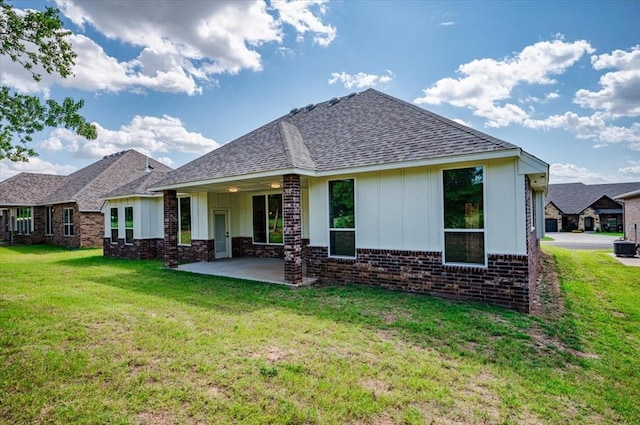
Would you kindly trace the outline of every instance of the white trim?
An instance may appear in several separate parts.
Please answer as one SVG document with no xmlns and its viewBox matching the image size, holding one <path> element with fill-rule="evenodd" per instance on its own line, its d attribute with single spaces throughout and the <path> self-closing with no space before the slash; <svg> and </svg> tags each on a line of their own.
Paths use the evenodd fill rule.
<svg viewBox="0 0 640 425">
<path fill-rule="evenodd" d="M 64 237 L 72 237 L 76 236 L 75 233 L 75 229 L 73 207 L 65 207 L 63 209 L 62 222 L 63 232 L 62 232 Z M 71 221 L 66 223 L 65 218 L 65 211 L 67 211 L 70 210 L 71 212 Z M 72 234 L 67 234 L 67 226 L 70 226 L 71 231 L 72 229 Z"/>
<path fill-rule="evenodd" d="M 465 267 L 488 268 L 488 262 L 487 231 L 486 226 L 487 220 L 486 216 L 487 210 L 486 206 L 487 182 L 486 164 L 480 164 L 456 167 L 450 168 L 442 168 L 440 171 L 440 193 L 442 200 L 442 207 L 440 210 L 440 220 L 442 255 L 442 262 L 443 266 L 460 266 Z M 444 227 L 445 202 L 444 201 L 444 172 L 450 170 L 454 170 L 470 168 L 475 168 L 482 167 L 483 175 L 483 200 L 482 204 L 483 218 L 482 228 L 478 229 L 448 229 Z M 446 242 L 445 233 L 479 233 L 483 232 L 484 258 L 484 263 L 470 263 L 446 262 Z"/>
<path fill-rule="evenodd" d="M 522 150 L 518 148 L 496 151 L 462 155 L 447 156 L 436 158 L 411 161 L 394 162 L 321 171 L 297 168 L 290 168 L 246 174 L 179 183 L 170 185 L 150 187 L 147 189 L 152 191 L 171 190 L 194 187 L 200 190 L 205 190 L 201 186 L 226 183 L 268 177 L 281 176 L 287 174 L 297 174 L 302 176 L 315 177 L 328 177 L 346 174 L 356 174 L 369 172 L 428 166 L 434 166 L 459 163 L 464 162 L 475 162 L 501 158 L 520 157 Z"/>
<path fill-rule="evenodd" d="M 230 208 L 221 208 L 215 207 L 211 209 L 211 220 L 210 225 L 213 230 L 214 248 L 214 259 L 225 258 L 232 258 L 232 252 L 231 235 L 230 237 L 231 229 L 231 217 Z M 217 257 L 217 247 L 215 246 L 217 242 L 215 232 L 215 217 L 216 213 L 224 213 L 225 219 L 225 229 L 226 233 L 225 237 L 226 241 L 226 249 L 227 257 Z"/>
</svg>

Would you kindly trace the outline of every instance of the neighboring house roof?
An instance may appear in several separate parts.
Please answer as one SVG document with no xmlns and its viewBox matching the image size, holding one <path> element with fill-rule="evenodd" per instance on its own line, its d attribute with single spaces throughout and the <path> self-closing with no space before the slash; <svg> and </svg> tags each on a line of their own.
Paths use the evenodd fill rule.
<svg viewBox="0 0 640 425">
<path fill-rule="evenodd" d="M 608 197 L 612 200 L 619 198 L 620 195 L 631 191 L 640 190 L 640 182 L 635 182 L 631 183 L 621 183 L 605 184 L 587 185 L 580 183 L 550 184 L 546 198 L 547 203 L 553 203 L 559 210 L 565 214 L 579 214 L 594 203 L 604 197 Z"/>
<path fill-rule="evenodd" d="M 167 176 L 167 171 L 154 171 L 146 173 L 141 177 L 114 190 L 106 194 L 102 195 L 101 199 L 113 199 L 134 196 L 157 196 L 162 195 L 157 192 L 150 191 L 147 189 Z"/>
<path fill-rule="evenodd" d="M 160 171 L 168 171 L 172 169 L 132 149 L 106 156 L 102 159 L 68 176 L 67 183 L 54 192 L 44 198 L 39 202 L 45 204 L 49 203 L 76 202 L 80 211 L 99 211 L 102 204 L 101 198 L 104 194 L 124 185 L 141 176 L 145 171 L 147 164 Z"/>
<path fill-rule="evenodd" d="M 503 151 L 521 151 L 517 146 L 462 125 L 416 106 L 372 89 L 360 93 L 306 107 L 283 116 L 169 173 L 166 178 L 158 183 L 156 188 L 169 187 L 189 183 L 281 170 L 307 170 L 311 172 L 322 172 L 394 163 L 399 163 L 462 155 Z"/>
<path fill-rule="evenodd" d="M 630 192 L 621 194 L 615 197 L 615 199 L 621 199 L 621 200 L 634 198 L 639 197 L 640 197 L 640 189 Z"/>
<path fill-rule="evenodd" d="M 99 212 L 102 204 L 101 196 L 145 175 L 146 166 L 151 166 L 155 171 L 168 172 L 171 168 L 134 150 L 128 150 L 103 157 L 102 159 L 67 176 L 59 176 L 31 174 L 26 177 L 16 178 L 25 174 L 24 173 L 0 183 L 0 201 L 0 205 L 5 205 L 4 197 L 12 201 L 11 205 L 46 205 L 73 202 L 77 203 L 79 211 L 88 212 Z M 19 180 L 19 185 L 11 183 L 14 179 Z"/>
<path fill-rule="evenodd" d="M 0 205 L 5 206 L 29 206 L 37 204 L 40 199 L 62 185 L 66 182 L 67 176 L 63 176 L 47 174 L 27 173 L 20 173 L 0 182 Z"/>
</svg>

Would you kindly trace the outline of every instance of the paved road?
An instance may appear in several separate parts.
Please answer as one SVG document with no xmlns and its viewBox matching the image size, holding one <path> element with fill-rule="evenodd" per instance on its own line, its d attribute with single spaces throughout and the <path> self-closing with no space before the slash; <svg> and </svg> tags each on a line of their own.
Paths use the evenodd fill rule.
<svg viewBox="0 0 640 425">
<path fill-rule="evenodd" d="M 618 237 L 602 235 L 595 233 L 548 232 L 546 235 L 554 239 L 554 241 L 541 241 L 541 243 L 565 248 L 578 249 L 606 249 L 613 250 L 613 241 L 619 239 Z"/>
</svg>

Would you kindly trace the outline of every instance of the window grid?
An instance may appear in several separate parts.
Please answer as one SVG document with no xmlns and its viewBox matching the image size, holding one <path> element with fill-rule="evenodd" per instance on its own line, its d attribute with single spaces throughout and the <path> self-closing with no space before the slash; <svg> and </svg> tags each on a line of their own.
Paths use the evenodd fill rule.
<svg viewBox="0 0 640 425">
<path fill-rule="evenodd" d="M 73 212 L 73 208 L 64 208 L 63 211 L 63 232 L 64 236 L 73 236 L 74 234 Z"/>
</svg>

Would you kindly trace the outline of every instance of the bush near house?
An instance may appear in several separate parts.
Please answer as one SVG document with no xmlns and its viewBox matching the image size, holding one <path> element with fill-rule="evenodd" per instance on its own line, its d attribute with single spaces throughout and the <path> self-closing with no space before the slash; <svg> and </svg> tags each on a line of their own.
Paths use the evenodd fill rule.
<svg viewBox="0 0 640 425">
<path fill-rule="evenodd" d="M 640 373 L 640 269 L 622 266 L 603 252 L 585 252 L 548 248 L 557 263 L 561 288 L 554 278 L 554 263 L 548 259 L 537 317 L 497 308 L 356 286 L 335 286 L 293 291 L 279 286 L 190 274 L 165 269 L 159 261 L 137 261 L 103 258 L 99 250 L 68 251 L 46 246 L 0 247 L 0 423 L 272 423 L 372 424 L 429 423 L 640 423 Z"/>
</svg>

